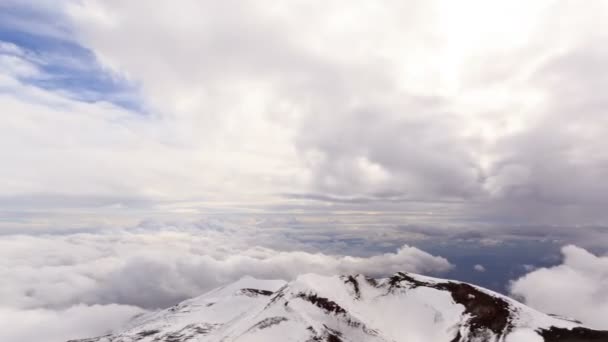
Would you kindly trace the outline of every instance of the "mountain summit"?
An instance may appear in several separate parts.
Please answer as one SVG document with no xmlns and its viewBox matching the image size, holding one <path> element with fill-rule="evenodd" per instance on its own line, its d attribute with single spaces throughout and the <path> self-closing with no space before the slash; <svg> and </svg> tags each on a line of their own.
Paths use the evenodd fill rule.
<svg viewBox="0 0 608 342">
<path fill-rule="evenodd" d="M 79 342 L 212 342 L 227 341 L 270 342 L 274 341 L 319 342 L 359 341 L 364 342 L 590 342 L 608 342 L 608 331 L 598 331 L 585 328 L 579 322 L 541 313 L 510 298 L 470 284 L 400 272 L 388 278 L 375 279 L 360 275 L 330 277 L 308 274 L 288 283 L 280 280 L 260 280 L 248 277 L 163 310 L 134 318 L 123 332 L 76 341 Z"/>
</svg>

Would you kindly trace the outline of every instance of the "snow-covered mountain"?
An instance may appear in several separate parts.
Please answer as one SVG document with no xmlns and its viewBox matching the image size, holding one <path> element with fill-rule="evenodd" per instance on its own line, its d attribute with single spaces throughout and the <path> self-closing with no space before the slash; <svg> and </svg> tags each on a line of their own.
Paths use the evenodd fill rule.
<svg viewBox="0 0 608 342">
<path fill-rule="evenodd" d="M 541 313 L 505 296 L 469 284 L 400 272 L 389 278 L 373 279 L 362 275 L 333 277 L 314 275 L 304 275 L 291 282 L 245 278 L 164 310 L 136 317 L 123 332 L 77 341 L 82 342 L 209 342 L 221 341 L 258 342 L 286 341 L 329 342 L 350 341 L 373 342 L 543 342 L 608 342 L 608 332 L 596 331 L 582 327 L 578 322 Z M 573 300 L 563 298 L 555 300 Z"/>
</svg>

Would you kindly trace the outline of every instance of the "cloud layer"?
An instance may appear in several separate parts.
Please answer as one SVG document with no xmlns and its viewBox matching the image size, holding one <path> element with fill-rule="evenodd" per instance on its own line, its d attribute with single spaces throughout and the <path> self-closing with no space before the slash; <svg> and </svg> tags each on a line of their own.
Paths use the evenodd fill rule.
<svg viewBox="0 0 608 342">
<path fill-rule="evenodd" d="M 135 315 L 144 312 L 139 308 L 128 306 L 111 304 L 113 305 L 76 305 L 63 310 L 35 309 L 17 309 L 0 306 L 0 318 L 5 324 L 0 334 L 0 338 L 4 341 L 34 342 L 42 340 L 52 342 L 63 342 L 80 337 L 87 337 L 104 335 L 113 330 L 121 328 L 123 324 Z"/>
<path fill-rule="evenodd" d="M 581 248 L 570 245 L 562 249 L 564 259 L 562 264 L 551 268 L 542 268 L 535 270 L 512 283 L 511 288 L 512 294 L 521 298 L 529 305 L 543 311 L 577 319 L 590 326 L 599 329 L 608 330 L 608 324 L 606 320 L 608 316 L 608 256 L 597 256 Z"/>
<path fill-rule="evenodd" d="M 230 243 L 236 236 L 225 234 L 208 234 L 203 231 L 195 232 L 161 232 L 147 233 L 79 234 L 63 236 L 31 237 L 25 236 L 8 236 L 1 241 L 3 260 L 2 275 L 5 280 L 0 288 L 4 304 L 25 308 L 50 307 L 65 307 L 76 303 L 95 304 L 126 304 L 149 308 L 165 307 L 246 275 L 267 279 L 291 279 L 302 273 L 338 274 L 345 273 L 363 273 L 373 276 L 387 275 L 402 270 L 427 273 L 446 271 L 450 266 L 447 260 L 434 256 L 412 247 L 404 246 L 395 252 L 367 257 L 339 256 L 299 251 L 280 251 L 269 248 Z M 39 251 L 31 256 L 33 250 Z"/>
<path fill-rule="evenodd" d="M 608 78 L 601 65 L 608 52 L 603 44 L 608 9 L 604 1 L 589 1 L 586 6 L 540 0 L 525 4 L 479 1 L 454 4 L 448 1 L 384 1 L 373 4 L 315 1 L 280 4 L 202 1 L 160 2 L 66 1 L 51 11 L 44 5 L 35 19 L 14 10 L 20 24 L 11 28 L 26 32 L 43 46 L 65 45 L 71 48 L 47 51 L 5 34 L 0 52 L 1 85 L 0 105 L 13 115 L 3 117 L 0 153 L 6 166 L 0 170 L 2 202 L 13 203 L 7 215 L 16 223 L 53 212 L 84 208 L 102 216 L 104 209 L 115 217 L 126 209 L 134 216 L 152 212 L 197 212 L 220 208 L 269 208 L 292 205 L 311 210 L 453 212 L 451 219 L 464 217 L 499 222 L 602 224 L 608 220 L 602 207 L 608 201 L 601 177 L 608 161 L 602 141 L 607 129 L 604 89 Z M 61 81 L 65 73 L 76 82 Z M 34 203 L 43 204 L 37 212 L 31 209 Z M 70 65 L 69 69 L 57 71 L 59 65 Z"/>
<path fill-rule="evenodd" d="M 0 276 L 3 280 L 0 286 L 0 318 L 11 327 L 0 332 L 0 339 L 10 341 L 36 342 L 43 333 L 47 341 L 58 342 L 69 338 L 93 336 L 117 328 L 133 315 L 142 311 L 166 307 L 247 275 L 265 279 L 292 279 L 302 273 L 336 274 L 363 273 L 373 276 L 382 276 L 403 270 L 425 273 L 441 273 L 452 267 L 446 259 L 432 255 L 413 247 L 403 246 L 394 252 L 363 257 L 344 255 L 333 255 L 315 252 L 280 250 L 262 246 L 254 243 L 255 232 L 244 232 L 215 224 L 215 229 L 192 230 L 166 226 L 162 229 L 145 229 L 91 234 L 87 233 L 36 236 L 16 235 L 5 236 L 0 241 Z"/>
</svg>

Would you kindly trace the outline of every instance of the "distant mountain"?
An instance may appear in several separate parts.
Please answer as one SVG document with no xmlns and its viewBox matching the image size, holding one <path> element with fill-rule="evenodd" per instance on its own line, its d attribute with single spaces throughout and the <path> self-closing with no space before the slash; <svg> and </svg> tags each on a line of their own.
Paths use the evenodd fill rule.
<svg viewBox="0 0 608 342">
<path fill-rule="evenodd" d="M 243 341 L 254 342 L 290 341 L 299 342 L 337 342 L 341 341 L 384 342 L 608 342 L 608 331 L 597 331 L 585 328 L 578 322 L 541 313 L 505 296 L 470 284 L 399 272 L 390 278 L 374 279 L 361 275 L 328 277 L 316 275 L 304 275 L 291 282 L 245 278 L 164 310 L 136 317 L 124 331 L 109 335 L 81 340 L 77 342 L 195 342 Z M 556 300 L 576 300 L 572 299 L 556 298 Z"/>
</svg>

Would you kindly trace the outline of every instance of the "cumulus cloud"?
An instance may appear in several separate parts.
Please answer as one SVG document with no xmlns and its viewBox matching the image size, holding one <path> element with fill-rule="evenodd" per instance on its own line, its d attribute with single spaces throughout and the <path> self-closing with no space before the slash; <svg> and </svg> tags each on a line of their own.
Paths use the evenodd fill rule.
<svg viewBox="0 0 608 342">
<path fill-rule="evenodd" d="M 401 270 L 425 273 L 447 271 L 451 266 L 445 258 L 433 256 L 414 247 L 404 246 L 395 252 L 365 257 L 345 256 L 299 251 L 281 251 L 264 247 L 247 246 L 228 242 L 235 236 L 214 234 L 163 231 L 147 233 L 80 234 L 38 237 L 16 236 L 5 237 L 1 242 L 3 256 L 2 275 L 5 280 L 0 287 L 0 292 L 4 304 L 25 308 L 48 307 L 63 307 L 77 303 L 96 304 L 126 304 L 149 308 L 165 307 L 246 275 L 267 279 L 280 278 L 289 280 L 302 273 L 336 274 L 349 273 L 363 273 L 372 276 L 387 275 Z M 32 250 L 39 251 L 33 255 L 29 255 Z"/>
<path fill-rule="evenodd" d="M 604 94 L 594 90 L 605 88 L 606 76 L 601 66 L 606 54 L 604 30 L 608 10 L 604 1 L 591 1 L 584 7 L 565 2 L 537 1 L 525 4 L 475 1 L 456 4 L 446 1 L 384 1 L 373 4 L 316 1 L 285 5 L 242 2 L 184 1 L 178 6 L 168 2 L 83 1 L 66 1 L 49 12 L 46 21 L 59 22 L 71 29 L 56 32 L 65 40 L 89 50 L 103 67 L 93 69 L 109 78 L 125 79 L 135 85 L 140 110 L 116 106 L 115 93 L 85 101 L 60 86 L 42 89 L 24 76 L 42 72 L 39 78 L 50 76 L 36 67 L 50 63 L 42 56 L 32 65 L 28 48 L 5 42 L 0 49 L 3 90 L 0 105 L 14 115 L 3 117 L 1 151 L 5 166 L 0 172 L 3 200 L 23 204 L 12 213 L 30 216 L 29 207 L 42 197 L 62 200 L 45 202 L 44 210 L 74 208 L 75 203 L 99 213 L 100 208 L 132 208 L 141 205 L 150 213 L 167 203 L 182 211 L 181 202 L 197 203 L 186 209 L 195 211 L 224 206 L 264 207 L 300 203 L 298 210 L 322 201 L 320 207 L 376 211 L 447 212 L 502 222 L 599 223 L 607 221 L 601 204 L 607 201 L 601 180 L 607 159 L 601 141 L 605 133 Z M 8 146 L 21 146 L 18 154 Z"/>
<path fill-rule="evenodd" d="M 511 293 L 515 296 L 521 298 L 529 305 L 543 311 L 577 319 L 590 326 L 599 329 L 608 329 L 606 318 L 608 314 L 608 256 L 601 256 L 595 255 L 582 248 L 571 245 L 562 248 L 563 260 L 562 264 L 553 267 L 536 269 L 513 282 L 511 286 Z"/>
<path fill-rule="evenodd" d="M 372 276 L 384 276 L 399 271 L 409 271 L 435 274 L 449 270 L 452 266 L 446 259 L 406 245 L 393 252 L 359 256 L 344 254 L 333 254 L 292 249 L 299 246 L 294 244 L 288 249 L 289 241 L 281 241 L 281 235 L 275 233 L 272 244 L 283 245 L 283 249 L 264 246 L 265 232 L 231 227 L 216 222 L 195 230 L 179 227 L 148 223 L 131 229 L 92 233 L 75 233 L 33 236 L 21 235 L 5 235 L 0 241 L 0 318 L 11 328 L 0 332 L 0 339 L 10 341 L 32 341 L 44 334 L 46 341 L 57 342 L 72 338 L 97 335 L 119 327 L 136 313 L 170 306 L 182 300 L 199 295 L 213 288 L 239 279 L 247 275 L 265 279 L 292 279 L 302 273 L 336 274 L 363 273 Z"/>
<path fill-rule="evenodd" d="M 134 316 L 145 311 L 137 307 L 111 304 L 113 305 L 77 305 L 61 310 L 52 310 L 43 308 L 26 310 L 0 306 L 0 318 L 4 323 L 0 333 L 0 340 L 5 341 L 34 342 L 44 341 L 55 342 L 64 342 L 71 339 L 103 335 L 109 332 L 122 327 L 124 323 Z"/>
</svg>

